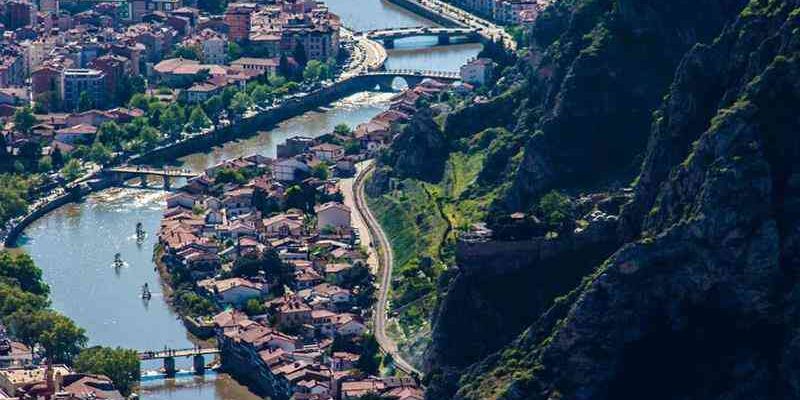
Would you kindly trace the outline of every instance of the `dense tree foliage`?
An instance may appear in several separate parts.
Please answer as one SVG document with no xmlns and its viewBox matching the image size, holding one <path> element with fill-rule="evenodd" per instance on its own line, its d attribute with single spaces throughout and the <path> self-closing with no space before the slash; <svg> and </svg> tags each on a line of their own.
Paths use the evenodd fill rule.
<svg viewBox="0 0 800 400">
<path fill-rule="evenodd" d="M 119 348 L 113 348 L 96 346 L 81 350 L 75 360 L 75 370 L 82 373 L 101 374 L 111 378 L 117 388 L 124 395 L 130 394 L 135 384 L 139 381 L 140 367 L 140 363 L 137 352 L 134 350 Z"/>
</svg>

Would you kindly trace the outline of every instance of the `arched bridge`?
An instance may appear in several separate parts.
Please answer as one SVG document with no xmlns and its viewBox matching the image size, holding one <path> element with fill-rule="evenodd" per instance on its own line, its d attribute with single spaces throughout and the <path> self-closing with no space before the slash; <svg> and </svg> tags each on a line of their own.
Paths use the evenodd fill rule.
<svg viewBox="0 0 800 400">
<path fill-rule="evenodd" d="M 367 90 L 377 87 L 384 91 L 391 91 L 393 82 L 397 78 L 402 78 L 409 87 L 414 87 L 426 79 L 433 79 L 446 82 L 452 82 L 460 80 L 459 73 L 455 72 L 427 70 L 405 69 L 395 69 L 391 70 L 385 70 L 369 72 L 364 72 L 352 78 L 358 79 L 364 86 Z"/>
<path fill-rule="evenodd" d="M 141 178 L 141 186 L 146 187 L 148 183 L 147 177 L 162 177 L 165 189 L 170 189 L 170 180 L 176 178 L 192 178 L 200 175 L 187 169 L 169 168 L 156 168 L 145 166 L 135 166 L 123 165 L 116 167 L 103 169 L 103 173 L 110 177 L 113 182 L 119 183 L 123 183 L 129 179 L 137 177 Z"/>
<path fill-rule="evenodd" d="M 452 37 L 462 37 L 471 41 L 479 41 L 481 37 L 478 30 L 474 28 L 453 28 L 431 27 L 419 27 L 411 27 L 384 29 L 380 29 L 362 32 L 369 39 L 382 41 L 386 48 L 394 48 L 394 40 L 413 37 L 437 37 L 439 44 L 449 44 Z"/>
</svg>

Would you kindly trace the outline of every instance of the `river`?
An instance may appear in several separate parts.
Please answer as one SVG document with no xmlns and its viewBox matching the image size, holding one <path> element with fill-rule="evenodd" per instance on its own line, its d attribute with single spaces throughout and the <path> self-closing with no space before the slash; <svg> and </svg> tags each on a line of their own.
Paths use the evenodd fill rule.
<svg viewBox="0 0 800 400">
<path fill-rule="evenodd" d="M 86 330 L 92 345 L 120 346 L 139 350 L 190 347 L 194 344 L 187 332 L 163 298 L 152 260 L 152 253 L 156 233 L 165 204 L 166 191 L 112 188 L 91 195 L 82 202 L 61 207 L 31 225 L 20 238 L 20 243 L 42 269 L 45 279 L 51 286 L 53 307 L 72 318 Z M 331 131 L 336 124 L 345 123 L 354 126 L 387 109 L 391 93 L 359 93 L 318 110 L 295 117 L 257 135 L 179 159 L 180 164 L 197 172 L 224 159 L 256 153 L 274 157 L 276 145 L 292 135 L 317 136 Z M 224 374 L 211 374 L 201 378 L 181 374 L 177 380 L 152 379 L 143 381 L 141 393 L 143 399 L 254 400 L 259 398 Z M 398 48 L 389 52 L 388 68 L 435 68 L 455 70 L 468 58 L 476 55 L 481 45 L 463 44 L 432 48 L 433 41 L 398 41 Z M 381 0 L 328 0 L 331 9 L 340 14 L 344 23 L 359 30 L 403 26 L 428 25 L 432 23 Z M 153 298 L 146 303 L 138 296 L 144 283 L 155 289 Z M 137 243 L 133 229 L 138 222 L 142 223 L 148 235 L 142 243 Z M 121 254 L 127 265 L 117 271 L 111 266 L 115 253 Z M 178 368 L 189 369 L 189 360 L 178 360 Z M 156 363 L 147 363 L 142 367 L 153 371 L 161 366 Z"/>
</svg>

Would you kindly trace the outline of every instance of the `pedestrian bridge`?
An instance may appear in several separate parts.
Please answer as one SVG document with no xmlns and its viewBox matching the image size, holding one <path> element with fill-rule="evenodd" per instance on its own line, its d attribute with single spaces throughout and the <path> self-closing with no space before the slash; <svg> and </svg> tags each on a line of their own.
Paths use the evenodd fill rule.
<svg viewBox="0 0 800 400">
<path fill-rule="evenodd" d="M 155 351 L 143 351 L 138 353 L 139 359 L 143 361 L 150 360 L 180 357 L 191 357 L 199 355 L 207 355 L 220 353 L 219 348 L 188 348 L 184 349 L 167 349 Z"/>
<path fill-rule="evenodd" d="M 452 37 L 461 37 L 469 41 L 478 41 L 482 39 L 479 30 L 474 28 L 451 28 L 429 27 L 405 27 L 403 28 L 379 29 L 362 32 L 361 33 L 371 40 L 382 41 L 386 48 L 393 48 L 395 40 L 414 37 L 436 37 L 439 44 L 449 44 Z"/>
<path fill-rule="evenodd" d="M 206 369 L 205 355 L 215 355 L 220 353 L 219 348 L 205 348 L 195 347 L 197 348 L 175 349 L 168 349 L 153 351 L 142 351 L 137 354 L 141 361 L 154 360 L 163 360 L 163 366 L 164 372 L 167 377 L 174 377 L 177 371 L 175 361 L 175 357 L 189 357 L 193 358 L 193 363 L 194 373 L 198 375 L 204 374 Z"/>
</svg>

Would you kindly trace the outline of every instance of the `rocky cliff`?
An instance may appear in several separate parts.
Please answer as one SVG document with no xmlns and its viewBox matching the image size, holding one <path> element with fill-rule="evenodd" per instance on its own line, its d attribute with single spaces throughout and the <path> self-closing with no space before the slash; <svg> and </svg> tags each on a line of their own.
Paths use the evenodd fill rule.
<svg viewBox="0 0 800 400">
<path fill-rule="evenodd" d="M 800 398 L 799 360 L 800 346 L 797 272 L 800 237 L 800 135 L 800 0 L 753 0 L 746 5 L 735 1 L 618 1 L 563 2 L 573 7 L 566 24 L 551 23 L 577 33 L 592 32 L 590 48 L 559 39 L 562 58 L 541 64 L 550 70 L 541 79 L 555 79 L 560 83 L 531 85 L 552 107 L 542 107 L 539 139 L 529 141 L 508 200 L 511 206 L 562 179 L 576 182 L 609 179 L 631 161 L 638 145 L 644 156 L 632 201 L 624 207 L 619 238 L 628 242 L 586 276 L 576 288 L 557 300 L 512 342 L 468 368 L 457 382 L 453 376 L 434 375 L 431 395 L 468 399 L 613 399 L 625 398 L 704 399 Z M 586 165 L 564 167 L 582 158 Z M 597 36 L 598 28 L 617 33 Z M 549 166 L 545 175 L 537 165 Z M 454 292 L 471 290 L 467 285 Z"/>
</svg>

